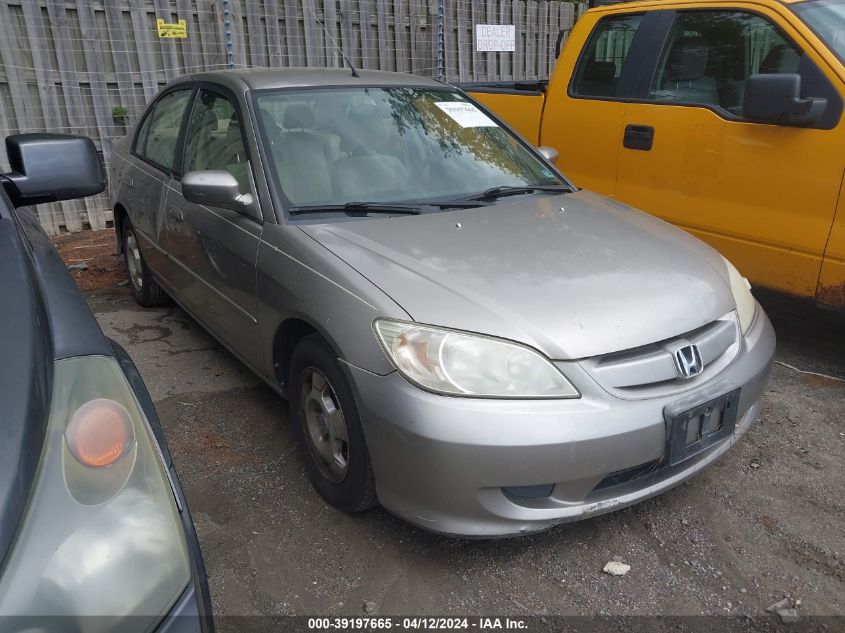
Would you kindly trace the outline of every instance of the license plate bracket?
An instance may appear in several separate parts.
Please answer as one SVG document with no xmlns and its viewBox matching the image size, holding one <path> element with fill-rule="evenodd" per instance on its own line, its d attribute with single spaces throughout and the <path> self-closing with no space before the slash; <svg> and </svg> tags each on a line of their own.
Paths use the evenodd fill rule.
<svg viewBox="0 0 845 633">
<path fill-rule="evenodd" d="M 736 423 L 740 389 L 736 388 L 725 393 L 690 407 L 685 404 L 680 406 L 666 408 L 664 414 L 666 425 L 666 459 L 669 465 L 673 466 L 694 456 L 718 443 L 733 434 Z"/>
</svg>

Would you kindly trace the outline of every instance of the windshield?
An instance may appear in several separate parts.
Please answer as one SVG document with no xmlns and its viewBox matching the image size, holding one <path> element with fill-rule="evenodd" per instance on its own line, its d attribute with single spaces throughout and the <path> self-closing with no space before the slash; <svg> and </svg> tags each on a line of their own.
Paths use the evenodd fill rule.
<svg viewBox="0 0 845 633">
<path fill-rule="evenodd" d="M 844 63 L 845 61 L 845 0 L 813 0 L 793 5 L 793 9 Z"/>
<path fill-rule="evenodd" d="M 263 137 L 275 184 L 290 206 L 343 205 L 352 202 L 402 203 L 425 203 L 474 195 L 492 187 L 563 184 L 556 174 L 513 136 L 455 90 L 404 88 L 337 88 L 329 89 L 262 91 L 256 97 Z"/>
</svg>

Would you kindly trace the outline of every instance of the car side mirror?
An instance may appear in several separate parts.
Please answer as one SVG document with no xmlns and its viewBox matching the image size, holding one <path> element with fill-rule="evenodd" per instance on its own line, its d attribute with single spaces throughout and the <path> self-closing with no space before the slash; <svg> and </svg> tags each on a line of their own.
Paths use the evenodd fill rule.
<svg viewBox="0 0 845 633">
<path fill-rule="evenodd" d="M 203 205 L 225 208 L 251 215 L 250 211 L 253 201 L 253 196 L 248 193 L 241 193 L 238 181 L 232 174 L 224 170 L 191 171 L 182 177 L 182 195 L 187 201 Z"/>
<path fill-rule="evenodd" d="M 105 173 L 93 141 L 86 137 L 61 134 L 28 133 L 6 137 L 6 149 L 11 171 L 0 176 L 5 188 L 15 207 L 87 197 L 102 192 L 106 185 Z"/>
<path fill-rule="evenodd" d="M 801 126 L 809 126 L 819 121 L 827 106 L 827 100 L 820 98 L 801 98 L 801 76 L 797 74 L 776 73 L 774 74 L 761 74 L 749 76 L 745 85 L 743 108 L 743 118 L 754 122 Z"/>
<path fill-rule="evenodd" d="M 559 152 L 555 148 L 547 146 L 541 146 L 537 148 L 539 153 L 550 163 L 555 164 L 559 157 Z"/>
</svg>

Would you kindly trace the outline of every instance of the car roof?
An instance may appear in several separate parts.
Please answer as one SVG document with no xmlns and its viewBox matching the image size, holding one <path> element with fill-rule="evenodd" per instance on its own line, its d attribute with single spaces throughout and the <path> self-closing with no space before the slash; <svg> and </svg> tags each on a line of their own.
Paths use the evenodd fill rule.
<svg viewBox="0 0 845 633">
<path fill-rule="evenodd" d="M 350 68 L 250 68 L 197 73 L 180 77 L 174 83 L 206 81 L 224 85 L 235 91 L 246 89 L 255 90 L 301 87 L 305 88 L 351 86 L 426 86 L 443 88 L 445 84 L 429 78 L 408 74 L 382 71 L 356 70 L 357 76 L 353 76 Z"/>
</svg>

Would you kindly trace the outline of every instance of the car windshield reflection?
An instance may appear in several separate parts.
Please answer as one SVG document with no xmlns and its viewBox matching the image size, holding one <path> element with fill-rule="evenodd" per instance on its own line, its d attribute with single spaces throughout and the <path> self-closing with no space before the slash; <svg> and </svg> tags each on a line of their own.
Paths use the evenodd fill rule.
<svg viewBox="0 0 845 633">
<path fill-rule="evenodd" d="M 285 90 L 260 92 L 256 98 L 265 148 L 269 156 L 275 184 L 289 207 L 343 206 L 352 201 L 391 203 L 434 201 L 465 198 L 493 188 L 565 185 L 556 174 L 518 139 L 455 90 L 404 88 L 343 88 L 295 91 Z"/>
</svg>

